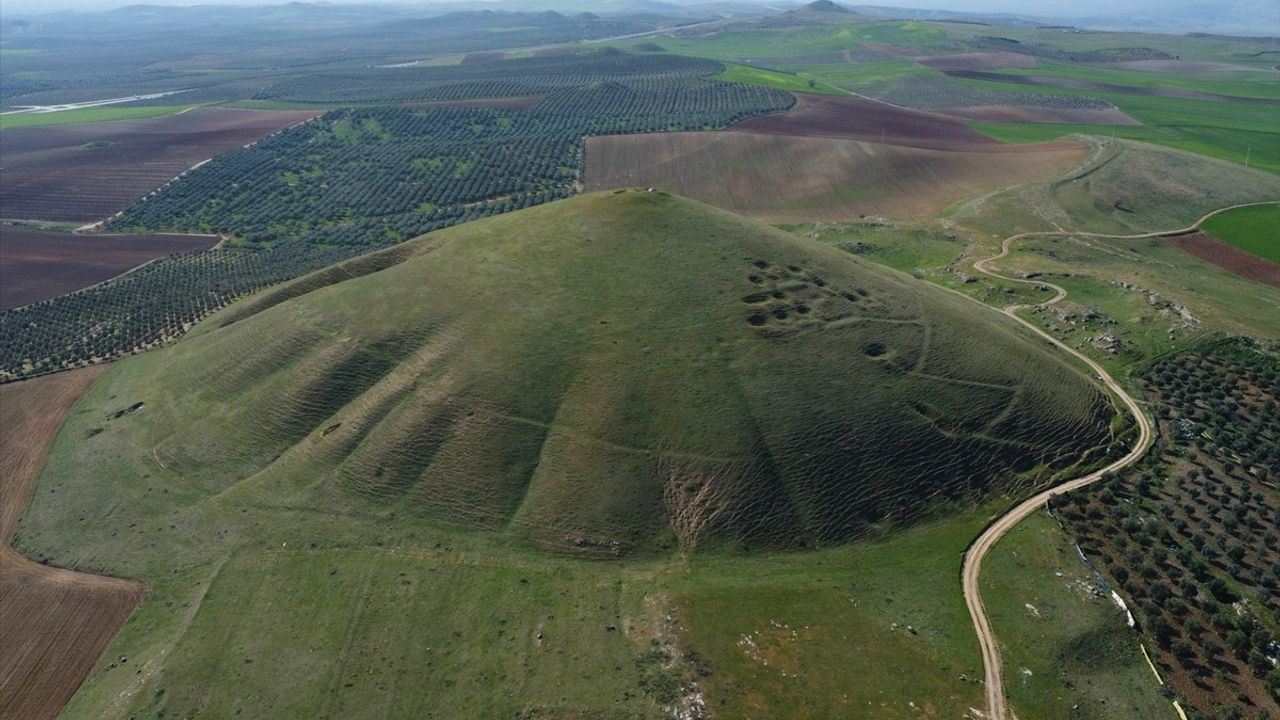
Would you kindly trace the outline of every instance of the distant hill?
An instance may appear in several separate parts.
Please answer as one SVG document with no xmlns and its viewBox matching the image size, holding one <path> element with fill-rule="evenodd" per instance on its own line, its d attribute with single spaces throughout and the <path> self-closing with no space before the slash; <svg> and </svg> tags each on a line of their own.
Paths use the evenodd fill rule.
<svg viewBox="0 0 1280 720">
<path fill-rule="evenodd" d="M 827 12 L 852 13 L 852 11 L 830 0 L 815 0 L 803 6 L 799 10 L 814 12 Z"/>
<path fill-rule="evenodd" d="M 168 517 L 169 507 L 216 496 L 226 506 L 317 507 L 352 518 L 407 514 L 509 532 L 547 549 L 612 555 L 642 548 L 793 547 L 840 542 L 1003 492 L 1071 465 L 1110 438 L 1111 404 L 1084 376 L 997 312 L 826 245 L 662 192 L 620 191 L 592 194 L 463 225 L 299 279 L 216 314 L 175 346 L 122 361 L 79 416 L 77 457 L 94 458 L 92 468 L 57 458 L 46 471 L 60 498 L 84 508 L 61 511 L 88 540 L 99 527 L 108 546 L 116 512 Z M 183 487 L 181 494 L 125 497 L 144 485 L 99 482 L 102 477 L 148 477 L 147 486 Z M 62 522 L 34 510 L 36 524 Z"/>
</svg>

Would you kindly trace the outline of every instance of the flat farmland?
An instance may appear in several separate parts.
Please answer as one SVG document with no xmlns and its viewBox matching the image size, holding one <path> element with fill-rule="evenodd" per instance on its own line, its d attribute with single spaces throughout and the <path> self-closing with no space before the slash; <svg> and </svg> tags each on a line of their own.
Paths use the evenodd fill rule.
<svg viewBox="0 0 1280 720">
<path fill-rule="evenodd" d="M 1280 203 L 1274 203 L 1237 208 L 1210 218 L 1204 225 L 1204 229 L 1215 237 L 1252 255 L 1269 260 L 1274 263 L 1280 263 Z"/>
<path fill-rule="evenodd" d="M 791 111 L 750 118 L 733 126 L 737 130 L 780 135 L 864 140 L 902 146 L 935 149 L 980 149 L 999 152 L 1009 148 L 952 117 L 900 107 L 859 96 L 840 96 L 797 94 L 797 103 Z"/>
<path fill-rule="evenodd" d="M 1086 108 L 1063 108 L 1022 106 L 1003 104 L 979 105 L 947 109 L 946 114 L 954 117 L 983 122 L 1049 123 L 1121 126 L 1138 126 L 1140 123 L 1117 108 L 1102 109 Z"/>
<path fill-rule="evenodd" d="M 1168 239 L 1170 244 L 1195 257 L 1223 268 L 1241 277 L 1276 287 L 1280 287 L 1280 265 L 1267 259 L 1252 254 L 1206 233 L 1199 232 Z"/>
<path fill-rule="evenodd" d="M 1038 65 L 1035 56 L 1012 52 L 980 52 L 943 55 L 916 58 L 917 62 L 940 71 L 974 71 L 1004 68 L 1033 68 Z"/>
<path fill-rule="evenodd" d="M 585 178 L 588 191 L 637 186 L 656 187 L 769 222 L 799 222 L 812 219 L 851 220 L 866 216 L 913 217 L 931 214 L 966 196 L 1061 173 L 1083 160 L 1088 149 L 1071 141 L 1024 147 L 1026 152 L 943 151 L 829 138 L 797 137 L 729 131 L 591 137 L 587 140 Z"/>
<path fill-rule="evenodd" d="M 246 110 L 222 108 L 201 108 L 168 117 L 5 130 L 0 144 L 0 217 L 67 222 L 90 222 L 106 218 L 141 198 L 195 164 L 236 147 L 251 143 L 280 129 L 318 115 L 318 110 Z"/>
<path fill-rule="evenodd" d="M 5 628 L 5 652 L 0 654 L 0 717 L 37 719 L 55 717 L 83 681 L 144 593 L 144 585 L 131 581 L 74 572 L 31 562 L 8 547 L 48 449 L 70 407 L 107 368 L 98 366 L 0 386 L 0 627 Z"/>
<path fill-rule="evenodd" d="M 205 249 L 217 242 L 217 236 L 181 235 L 137 235 L 97 234 L 81 235 L 0 225 L 0 310 L 18 307 L 66 294 L 109 279 L 155 259 L 174 253 Z"/>
</svg>

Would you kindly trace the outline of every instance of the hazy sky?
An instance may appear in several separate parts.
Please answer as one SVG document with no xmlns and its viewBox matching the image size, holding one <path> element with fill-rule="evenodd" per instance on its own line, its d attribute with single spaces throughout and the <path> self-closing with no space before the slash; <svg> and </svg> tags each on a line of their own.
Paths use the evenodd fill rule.
<svg viewBox="0 0 1280 720">
<path fill-rule="evenodd" d="M 1069 3 L 1051 2 L 1029 2 L 1025 0 L 921 0 L 917 3 L 906 0 L 848 0 L 847 5 L 861 4 L 906 7 L 918 7 L 976 12 L 1002 12 L 1053 17 L 1071 16 L 1078 17 L 1094 14 L 1116 16 L 1132 12 L 1148 11 L 1168 3 L 1162 0 L 1073 0 Z M 0 14 L 16 13 L 27 14 L 63 10 L 102 10 L 134 4 L 174 5 L 214 4 L 223 5 L 257 5 L 282 4 L 289 0 L 209 0 L 205 2 L 166 0 L 3 0 L 0 4 Z M 394 4 L 430 5 L 430 0 L 403 0 Z M 687 5 L 698 0 L 663 0 Z M 547 4 L 554 4 L 554 0 L 543 0 Z M 365 5 L 370 0 L 356 0 Z M 500 0 L 494 0 L 494 5 L 501 5 Z"/>
</svg>

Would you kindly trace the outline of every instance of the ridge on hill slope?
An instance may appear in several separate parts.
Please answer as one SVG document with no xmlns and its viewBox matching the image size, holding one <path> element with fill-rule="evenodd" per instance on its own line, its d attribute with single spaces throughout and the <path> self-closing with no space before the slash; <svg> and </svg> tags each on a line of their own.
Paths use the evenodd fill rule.
<svg viewBox="0 0 1280 720">
<path fill-rule="evenodd" d="M 591 194 L 449 229 L 296 281 L 217 314 L 176 345 L 119 363 L 79 407 L 62 433 L 75 441 L 54 449 L 25 529 L 33 553 L 65 523 L 65 535 L 99 543 L 89 558 L 111 557 L 116 533 L 137 517 L 167 517 L 194 506 L 281 508 L 374 518 L 408 515 L 509 531 L 548 549 L 615 555 L 635 548 L 788 547 L 835 543 L 1039 481 L 1098 452 L 1112 440 L 1113 409 L 1107 397 L 1073 367 L 1004 317 L 910 277 L 712 207 L 659 192 L 619 191 Z"/>
</svg>

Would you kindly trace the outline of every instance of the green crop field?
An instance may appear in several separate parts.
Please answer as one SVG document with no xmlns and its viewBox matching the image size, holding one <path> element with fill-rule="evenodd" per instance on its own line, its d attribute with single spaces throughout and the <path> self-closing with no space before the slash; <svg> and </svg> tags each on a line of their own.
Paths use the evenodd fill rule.
<svg viewBox="0 0 1280 720">
<path fill-rule="evenodd" d="M 724 72 L 714 77 L 721 81 L 763 86 L 787 91 L 826 94 L 845 94 L 842 90 L 817 80 L 806 74 L 800 73 L 795 74 L 746 66 L 738 64 L 727 64 Z"/>
<path fill-rule="evenodd" d="M 1087 32 L 1065 31 L 1061 28 L 1000 26 L 997 35 L 1034 47 L 1050 48 L 1067 54 L 1100 51 L 1116 48 L 1151 48 L 1181 60 L 1215 62 L 1269 69 L 1274 65 L 1274 46 L 1267 38 L 1232 38 L 1211 36 L 1152 34 L 1129 32 Z M 976 34 L 993 34 L 981 29 L 977 30 L 970 24 L 936 22 L 931 25 L 941 30 L 951 39 L 962 42 L 972 39 Z"/>
<path fill-rule="evenodd" d="M 1092 83 L 1102 83 L 1162 91 L 1174 89 L 1249 98 L 1280 99 L 1280 83 L 1274 78 L 1273 73 L 1242 66 L 1236 71 L 1216 70 L 1212 71 L 1160 72 L 1103 68 L 1077 65 L 1060 62 L 1042 61 L 1033 68 L 1009 68 L 996 71 L 1001 75 L 1060 78 Z"/>
<path fill-rule="evenodd" d="M 1237 209 L 1215 216 L 1205 223 L 1204 229 L 1220 239 L 1260 257 L 1280 263 L 1280 204 L 1271 204 Z"/>
<path fill-rule="evenodd" d="M 191 105 L 144 106 L 126 105 L 111 105 L 54 112 L 21 112 L 0 114 L 0 130 L 8 130 L 21 128 L 150 118 L 172 115 L 188 109 Z"/>
</svg>

